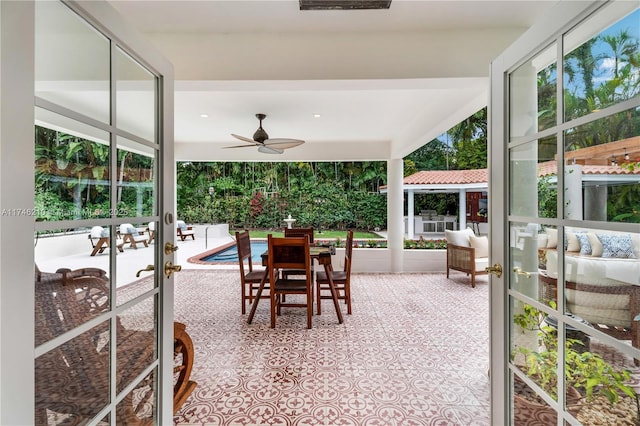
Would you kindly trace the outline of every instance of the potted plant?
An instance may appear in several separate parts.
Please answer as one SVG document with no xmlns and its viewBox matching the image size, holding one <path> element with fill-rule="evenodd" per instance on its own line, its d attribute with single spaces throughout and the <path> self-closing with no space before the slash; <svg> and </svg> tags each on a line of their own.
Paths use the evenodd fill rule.
<svg viewBox="0 0 640 426">
<path fill-rule="evenodd" d="M 585 350 L 585 340 L 575 338 L 567 338 L 565 352 L 565 371 L 567 394 L 566 400 L 568 411 L 575 416 L 595 399 L 602 397 L 614 408 L 624 394 L 636 402 L 636 410 L 640 411 L 636 394 L 633 388 L 628 385 L 631 377 L 629 371 L 612 366 L 598 354 Z M 524 330 L 537 331 L 537 348 L 516 346 L 512 353 L 512 360 L 518 355 L 522 356 L 522 370 L 530 377 L 555 400 L 557 400 L 558 379 L 557 374 L 558 357 L 557 342 L 557 330 L 545 321 L 546 314 L 533 306 L 524 304 L 522 313 L 514 315 L 514 323 Z M 516 417 L 524 419 L 556 418 L 555 411 L 543 402 L 537 402 L 534 396 L 528 397 L 517 392 L 514 396 L 514 409 Z M 551 307 L 555 308 L 555 302 L 550 302 Z"/>
</svg>

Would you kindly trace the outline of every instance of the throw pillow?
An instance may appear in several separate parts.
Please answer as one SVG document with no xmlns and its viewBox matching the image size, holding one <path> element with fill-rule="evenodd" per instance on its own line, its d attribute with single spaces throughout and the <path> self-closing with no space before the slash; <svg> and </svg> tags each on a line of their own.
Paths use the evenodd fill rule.
<svg viewBox="0 0 640 426">
<path fill-rule="evenodd" d="M 474 235 L 473 231 L 469 228 L 465 228 L 464 230 L 454 231 L 449 230 L 445 230 L 445 237 L 448 243 L 459 246 L 470 247 L 469 238 Z"/>
<path fill-rule="evenodd" d="M 611 235 L 613 234 L 597 234 L 597 236 L 601 242 L 603 247 L 602 258 L 635 258 L 631 236 L 627 234 Z"/>
<path fill-rule="evenodd" d="M 595 233 L 587 233 L 587 236 L 592 249 L 592 256 L 597 257 L 601 257 L 602 255 L 603 250 L 603 246 L 599 239 Z"/>
<path fill-rule="evenodd" d="M 135 227 L 131 226 L 130 226 L 128 227 L 127 228 L 127 232 L 128 234 L 137 235 L 138 233 L 137 229 Z"/>
<path fill-rule="evenodd" d="M 556 248 L 557 246 L 558 241 L 557 234 L 557 229 L 553 228 L 547 228 L 545 232 L 547 233 L 547 248 Z"/>
<path fill-rule="evenodd" d="M 107 237 L 111 236 L 109 234 L 109 229 L 102 229 L 101 232 L 101 237 Z"/>
<path fill-rule="evenodd" d="M 475 237 L 477 236 L 470 236 L 469 239 L 470 246 L 475 249 L 475 259 L 479 258 L 488 257 L 489 247 L 488 238 L 485 236 Z"/>
<path fill-rule="evenodd" d="M 592 253 L 592 249 L 590 241 L 587 233 L 575 233 L 577 239 L 578 239 L 580 246 L 580 255 L 591 255 Z"/>
<path fill-rule="evenodd" d="M 568 232 L 566 238 L 565 250 L 571 252 L 576 252 L 580 251 L 580 243 L 577 237 L 577 234 L 572 232 Z"/>
</svg>

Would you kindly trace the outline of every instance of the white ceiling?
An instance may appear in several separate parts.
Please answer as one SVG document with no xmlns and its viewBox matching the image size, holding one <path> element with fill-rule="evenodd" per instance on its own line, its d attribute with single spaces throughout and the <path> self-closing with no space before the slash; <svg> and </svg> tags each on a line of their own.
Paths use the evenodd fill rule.
<svg viewBox="0 0 640 426">
<path fill-rule="evenodd" d="M 178 160 L 374 160 L 403 157 L 487 104 L 489 62 L 550 9 L 556 1 L 439 1 L 393 0 L 389 10 L 371 11 L 299 11 L 298 0 L 222 1 L 110 0 L 113 7 L 149 38 L 175 66 L 175 126 L 176 156 Z M 303 139 L 308 142 L 277 156 L 258 153 L 256 149 L 222 149 L 239 143 L 230 133 L 251 137 L 258 124 L 255 113 L 268 114 L 263 126 L 270 136 Z"/>
</svg>

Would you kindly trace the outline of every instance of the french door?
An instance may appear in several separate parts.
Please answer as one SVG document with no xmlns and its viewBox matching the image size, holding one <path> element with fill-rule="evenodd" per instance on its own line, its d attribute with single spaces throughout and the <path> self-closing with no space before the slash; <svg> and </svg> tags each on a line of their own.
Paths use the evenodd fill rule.
<svg viewBox="0 0 640 426">
<path fill-rule="evenodd" d="M 492 278 L 492 424 L 523 425 L 535 420 L 542 424 L 580 424 L 590 417 L 589 406 L 602 403 L 587 395 L 587 386 L 598 392 L 613 377 L 605 374 L 588 376 L 586 359 L 600 359 L 615 372 L 636 371 L 640 356 L 637 293 L 640 288 L 640 154 L 640 93 L 637 64 L 633 59 L 640 45 L 640 11 L 637 2 L 562 4 L 552 18 L 531 30 L 492 64 L 491 136 L 493 149 L 490 155 L 492 220 L 491 236 L 493 261 L 505 266 L 502 279 Z M 623 375 L 616 393 L 624 399 L 623 387 L 633 382 Z M 535 406 L 530 404 L 531 398 L 524 395 L 537 395 Z M 611 424 L 625 421 L 614 417 Z M 579 411 L 575 399 L 581 399 Z M 582 383 L 575 377 L 586 377 Z"/>
<path fill-rule="evenodd" d="M 15 340 L 28 342 L 31 361 L 19 360 L 14 364 L 24 383 L 3 374 L 2 424 L 165 424 L 171 422 L 173 377 L 173 269 L 164 267 L 174 261 L 171 249 L 165 252 L 164 243 L 174 243 L 173 88 L 172 67 L 120 21 L 107 3 L 39 1 L 2 5 L 3 22 L 17 21 L 10 36 L 15 46 L 3 43 L 3 59 L 25 57 L 21 75 L 14 75 L 15 85 L 32 90 L 15 92 L 16 107 L 25 106 L 20 100 L 28 99 L 32 106 L 20 115 L 32 118 L 30 129 L 17 131 L 11 143 L 3 138 L 3 153 L 10 152 L 12 142 L 16 160 L 29 159 L 11 182 L 2 179 L 2 191 L 30 194 L 30 203 L 3 204 L 9 218 L 2 223 L 3 234 L 13 216 L 20 240 L 30 240 L 33 267 L 25 270 L 23 260 L 3 251 L 3 260 L 15 258 L 21 288 L 13 293 L 2 292 L 17 308 L 15 317 L 31 318 L 15 322 Z M 15 406 L 7 403 L 6 390 L 12 387 L 21 403 Z M 3 170 L 11 163 L 4 155 L 2 159 Z M 5 332 L 2 336 L 3 347 L 10 342 Z M 2 279 L 3 291 L 10 284 Z M 1 319 L 7 325 L 6 309 Z"/>
</svg>

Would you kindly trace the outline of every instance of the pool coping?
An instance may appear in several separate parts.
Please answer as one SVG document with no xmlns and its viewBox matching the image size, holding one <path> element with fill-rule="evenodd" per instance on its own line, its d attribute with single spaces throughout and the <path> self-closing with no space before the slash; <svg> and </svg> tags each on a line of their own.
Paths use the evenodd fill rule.
<svg viewBox="0 0 640 426">
<path fill-rule="evenodd" d="M 236 245 L 236 241 L 232 241 L 225 244 L 211 249 L 207 251 L 200 253 L 187 259 L 188 263 L 203 265 L 211 266 L 222 265 L 238 265 L 238 261 L 228 262 L 209 262 L 201 260 L 201 259 L 214 254 L 225 250 Z M 262 241 L 266 242 L 268 240 L 265 238 L 256 238 L 251 240 L 254 241 L 260 242 Z"/>
<path fill-rule="evenodd" d="M 201 260 L 203 258 L 224 250 L 231 247 L 235 246 L 237 242 L 233 241 L 220 246 L 216 247 L 207 251 L 200 253 L 187 259 L 188 263 L 204 265 L 237 265 L 237 262 L 216 262 L 214 263 Z"/>
</svg>

